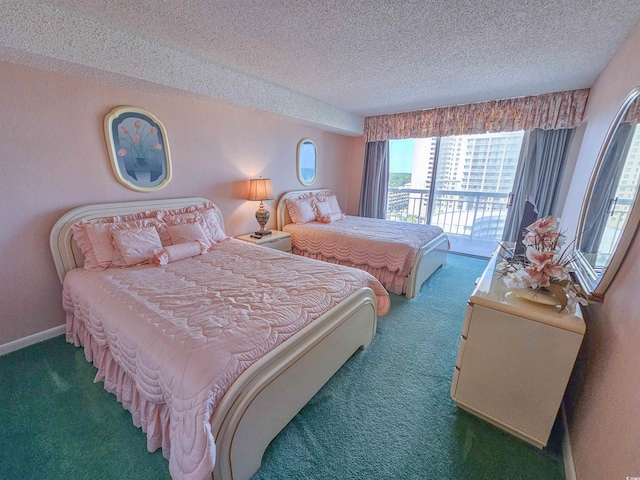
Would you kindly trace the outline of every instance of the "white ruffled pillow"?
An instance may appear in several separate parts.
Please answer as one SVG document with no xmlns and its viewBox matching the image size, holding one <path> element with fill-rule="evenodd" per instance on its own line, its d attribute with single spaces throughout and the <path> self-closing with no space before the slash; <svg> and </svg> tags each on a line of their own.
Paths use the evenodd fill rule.
<svg viewBox="0 0 640 480">
<path fill-rule="evenodd" d="M 112 228 L 111 233 L 113 239 L 114 249 L 114 257 L 112 265 L 126 267 L 145 263 L 151 260 L 154 250 L 162 248 L 162 244 L 157 230 L 154 225 L 128 228 L 119 228 L 117 225 Z"/>
<path fill-rule="evenodd" d="M 227 237 L 217 220 L 215 213 L 215 207 L 209 204 L 199 208 L 193 207 L 188 207 L 187 209 L 158 211 L 156 218 L 162 222 L 167 227 L 192 223 L 199 223 L 203 228 L 211 244 L 219 242 L 226 239 Z M 163 228 L 160 232 L 163 241 L 163 245 L 171 244 Z"/>
<path fill-rule="evenodd" d="M 85 257 L 84 268 L 93 271 L 98 271 L 103 270 L 112 266 L 114 252 L 114 248 L 110 231 L 113 226 L 117 224 L 148 219 L 155 216 L 155 211 L 144 211 L 137 213 L 119 216 L 106 217 L 97 220 L 87 221 L 82 220 L 75 223 L 72 227 L 74 239 Z"/>
<path fill-rule="evenodd" d="M 196 241 L 202 242 L 208 250 L 212 245 L 214 240 L 205 232 L 205 225 L 201 218 L 195 221 L 190 221 L 187 223 L 181 223 L 173 225 L 164 226 L 160 229 L 161 237 L 166 236 L 169 242 L 169 245 L 173 245 Z M 167 245 L 166 240 L 162 245 Z"/>
<path fill-rule="evenodd" d="M 307 223 L 316 220 L 316 214 L 314 204 L 315 195 L 311 194 L 307 194 L 294 199 L 296 200 L 287 199 L 286 204 L 290 216 L 293 223 L 300 224 Z"/>
<path fill-rule="evenodd" d="M 317 196 L 314 200 L 314 205 L 316 213 L 316 220 L 323 223 L 329 223 L 341 220 L 345 217 L 339 206 L 336 195 L 324 195 L 322 196 Z"/>
</svg>

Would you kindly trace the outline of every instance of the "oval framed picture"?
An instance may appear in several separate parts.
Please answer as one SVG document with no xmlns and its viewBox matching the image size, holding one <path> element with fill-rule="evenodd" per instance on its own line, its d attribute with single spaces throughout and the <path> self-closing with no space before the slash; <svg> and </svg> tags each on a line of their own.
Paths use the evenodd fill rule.
<svg viewBox="0 0 640 480">
<path fill-rule="evenodd" d="M 136 191 L 145 192 L 158 190 L 163 188 L 170 182 L 172 174 L 169 144 L 164 126 L 157 117 L 145 110 L 130 106 L 121 106 L 115 108 L 106 115 L 104 126 L 108 153 L 114 175 L 118 181 L 128 188 Z"/>
</svg>

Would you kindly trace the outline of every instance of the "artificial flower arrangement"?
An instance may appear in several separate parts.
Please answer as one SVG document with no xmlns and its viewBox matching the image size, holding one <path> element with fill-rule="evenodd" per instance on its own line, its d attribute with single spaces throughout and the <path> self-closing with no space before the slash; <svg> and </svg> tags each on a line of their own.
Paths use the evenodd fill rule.
<svg viewBox="0 0 640 480">
<path fill-rule="evenodd" d="M 562 248 L 565 242 L 565 236 L 558 231 L 559 219 L 549 216 L 540 219 L 528 226 L 524 232 L 522 241 L 525 247 L 524 255 L 510 257 L 504 254 L 495 269 L 502 273 L 504 282 L 509 288 L 527 288 L 539 291 L 546 291 L 553 295 L 561 307 L 560 312 L 568 307 L 573 308 L 576 304 L 588 305 L 587 296 L 582 288 L 571 280 L 572 264 L 572 252 L 568 247 Z M 509 250 L 503 245 L 505 251 Z"/>
</svg>

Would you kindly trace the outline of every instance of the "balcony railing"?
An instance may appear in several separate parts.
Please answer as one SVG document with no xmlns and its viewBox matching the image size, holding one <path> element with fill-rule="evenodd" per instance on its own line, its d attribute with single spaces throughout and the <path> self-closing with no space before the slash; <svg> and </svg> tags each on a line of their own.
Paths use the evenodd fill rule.
<svg viewBox="0 0 640 480">
<path fill-rule="evenodd" d="M 433 207 L 430 223 L 441 227 L 445 232 L 472 238 L 484 238 L 500 240 L 503 232 L 507 211 L 508 193 L 441 190 L 434 190 Z M 389 188 L 387 203 L 387 219 L 396 221 L 427 224 L 428 207 L 430 191 L 421 189 Z"/>
</svg>

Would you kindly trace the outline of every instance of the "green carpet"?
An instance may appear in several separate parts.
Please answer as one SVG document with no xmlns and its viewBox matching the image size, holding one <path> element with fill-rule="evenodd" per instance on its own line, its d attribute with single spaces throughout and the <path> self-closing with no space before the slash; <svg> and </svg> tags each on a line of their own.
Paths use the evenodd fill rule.
<svg viewBox="0 0 640 480">
<path fill-rule="evenodd" d="M 295 479 L 520 479 L 551 480 L 564 478 L 557 437 L 543 452 L 456 408 L 449 394 L 450 384 L 466 302 L 487 261 L 450 255 L 447 264 L 425 283 L 414 301 L 393 295 L 391 313 L 379 319 L 376 339 L 366 350 L 356 353 L 269 446 L 254 480 Z M 168 463 L 159 452 L 147 453 L 145 435 L 131 424 L 131 417 L 101 385 L 92 383 L 96 370 L 84 360 L 83 353 L 59 337 L 0 358 L 0 479 L 28 478 L 65 479 L 168 479 Z"/>
</svg>

